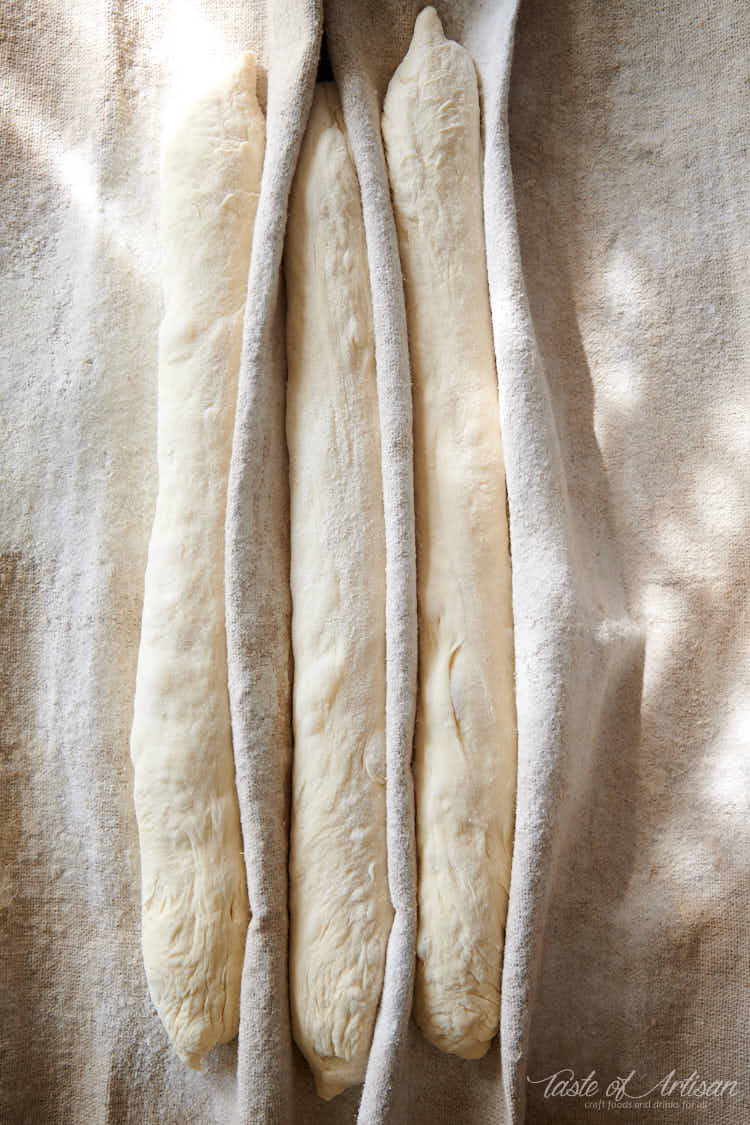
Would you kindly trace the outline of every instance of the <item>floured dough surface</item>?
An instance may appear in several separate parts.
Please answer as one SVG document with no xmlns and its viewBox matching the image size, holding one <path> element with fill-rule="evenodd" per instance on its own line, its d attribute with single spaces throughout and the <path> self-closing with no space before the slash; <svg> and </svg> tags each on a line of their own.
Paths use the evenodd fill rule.
<svg viewBox="0 0 750 1125">
<path fill-rule="evenodd" d="M 419 918 L 415 1016 L 426 1037 L 441 1049 L 469 1058 L 481 1057 L 498 1029 L 502 951 L 510 872 L 515 798 L 515 727 L 510 566 L 503 463 L 482 220 L 480 120 L 476 77 L 469 53 L 444 37 L 436 11 L 428 7 L 418 17 L 410 50 L 391 80 L 385 100 L 382 125 L 403 267 L 413 385 L 419 634 L 419 681 L 414 765 L 416 786 Z"/>
<path fill-rule="evenodd" d="M 148 557 L 131 744 L 141 854 L 143 955 L 152 998 L 176 1050 L 193 1067 L 208 1049 L 237 1035 L 241 974 L 249 913 L 228 709 L 224 599 L 224 520 L 248 268 L 264 147 L 264 121 L 255 96 L 255 61 L 248 53 L 225 80 L 190 109 L 165 148 L 162 167 L 162 233 L 165 316 L 160 330 L 158 380 L 158 498 Z"/>
<path fill-rule="evenodd" d="M 319 1094 L 326 1099 L 363 1080 L 383 981 L 386 946 L 393 915 L 387 887 L 385 778 L 385 549 L 378 412 L 370 289 L 359 189 L 334 86 L 318 86 L 291 194 L 285 257 L 288 367 L 287 429 L 290 469 L 294 743 L 290 865 L 290 981 L 293 1034 L 312 1068 Z"/>
</svg>

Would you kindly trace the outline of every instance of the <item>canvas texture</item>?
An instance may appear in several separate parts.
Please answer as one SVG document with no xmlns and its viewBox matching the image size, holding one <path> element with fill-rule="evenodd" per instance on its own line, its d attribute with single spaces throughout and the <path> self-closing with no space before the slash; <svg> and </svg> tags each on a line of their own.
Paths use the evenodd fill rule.
<svg viewBox="0 0 750 1125">
<path fill-rule="evenodd" d="M 409 363 L 400 265 L 378 122 L 387 83 L 407 49 L 420 1 L 364 0 L 7 0 L 0 12 L 0 391 L 0 1123 L 10 1125 L 354 1125 L 534 1125 L 545 1122 L 738 1123 L 750 1118 L 750 589 L 750 227 L 748 143 L 750 11 L 736 0 L 604 3 L 594 0 L 445 0 L 436 4 L 447 34 L 469 48 L 478 69 L 484 133 L 484 219 L 511 531 L 518 738 L 516 834 L 503 970 L 501 1036 L 478 1063 L 448 1057 L 426 1044 L 410 1018 L 416 934 L 416 871 L 411 757 L 418 659 Z M 227 508 L 225 585 L 229 699 L 252 920 L 246 944 L 239 1037 L 188 1071 L 171 1048 L 148 995 L 140 948 L 140 873 L 129 746 L 146 556 L 155 503 L 157 336 L 162 310 L 159 256 L 159 161 L 163 123 L 194 86 L 247 48 L 258 53 L 267 145 L 250 270 Z M 287 985 L 287 870 L 291 663 L 282 255 L 288 195 L 311 102 L 324 30 L 360 184 L 373 298 L 386 538 L 388 880 L 394 911 L 383 992 L 365 1083 L 324 1104 L 291 1037 Z M 669 1074 L 736 1083 L 730 1094 L 657 1099 Z M 607 1104 L 606 1087 L 631 1071 L 630 1093 L 656 1088 L 648 1108 Z M 597 1093 L 565 1097 L 547 1081 L 559 1071 L 583 1079 L 593 1071 Z"/>
</svg>

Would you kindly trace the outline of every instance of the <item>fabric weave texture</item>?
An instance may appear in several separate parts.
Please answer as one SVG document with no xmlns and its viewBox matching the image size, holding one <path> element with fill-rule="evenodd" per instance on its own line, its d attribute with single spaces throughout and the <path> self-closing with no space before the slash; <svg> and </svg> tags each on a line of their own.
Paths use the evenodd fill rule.
<svg viewBox="0 0 750 1125">
<path fill-rule="evenodd" d="M 10 1125 L 219 1125 L 509 1125 L 622 1121 L 623 1110 L 546 1094 L 546 1077 L 565 1068 L 605 1085 L 634 1069 L 633 1089 L 646 1090 L 670 1074 L 736 1081 L 735 1093 L 638 1111 L 647 1123 L 744 1123 L 750 1115 L 750 816 L 750 228 L 748 144 L 750 11 L 736 0 L 604 3 L 588 0 L 447 0 L 435 3 L 447 35 L 465 44 L 476 62 L 483 110 L 485 231 L 511 529 L 519 762 L 516 837 L 503 973 L 501 1041 L 478 1063 L 447 1057 L 426 1045 L 410 1019 L 416 916 L 411 756 L 417 660 L 410 381 L 401 274 L 378 121 L 388 81 L 406 51 L 421 3 L 361 0 L 6 0 L 0 11 L 0 340 L 0 739 L 0 1123 Z M 194 84 L 247 48 L 258 53 L 268 141 L 250 270 L 226 524 L 226 612 L 230 706 L 252 920 L 246 950 L 239 1040 L 209 1054 L 200 1075 L 187 1070 L 171 1049 L 149 999 L 141 957 L 139 864 L 129 747 L 145 563 L 156 494 L 156 355 L 161 306 L 158 229 L 160 140 L 165 117 Z M 324 27 L 361 189 L 373 298 L 387 552 L 387 773 L 389 885 L 395 911 L 384 989 L 365 1085 L 324 1104 L 290 1035 L 286 965 L 288 782 L 291 741 L 283 252 L 287 199 L 310 106 Z"/>
</svg>

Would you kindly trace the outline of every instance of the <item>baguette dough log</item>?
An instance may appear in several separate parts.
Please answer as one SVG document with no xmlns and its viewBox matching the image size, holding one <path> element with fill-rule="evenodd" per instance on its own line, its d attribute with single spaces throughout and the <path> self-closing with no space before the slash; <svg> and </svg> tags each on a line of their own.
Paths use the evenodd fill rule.
<svg viewBox="0 0 750 1125">
<path fill-rule="evenodd" d="M 327 1099 L 363 1080 L 382 986 L 386 947 L 393 916 L 387 885 L 385 778 L 385 551 L 378 410 L 369 276 L 358 184 L 333 84 L 317 87 L 291 196 L 285 256 L 288 361 L 287 432 L 290 465 L 292 632 L 294 663 L 293 714 L 294 738 L 290 867 L 290 987 L 294 1038 L 311 1065 L 319 1095 Z"/>
<path fill-rule="evenodd" d="M 199 1068 L 201 1054 L 237 1035 L 242 964 L 249 914 L 228 705 L 224 603 L 224 521 L 248 269 L 264 146 L 264 121 L 255 96 L 255 60 L 247 53 L 224 82 L 192 107 L 165 148 L 162 166 L 162 227 L 165 315 L 160 329 L 158 379 L 158 495 L 148 557 L 131 743 L 136 807 L 141 847 L 143 955 L 152 998 L 176 1051 L 189 1065 Z"/>
<path fill-rule="evenodd" d="M 516 770 L 510 565 L 502 452 L 483 234 L 478 90 L 472 59 L 461 46 L 445 39 L 436 11 L 428 7 L 418 17 L 410 50 L 391 80 L 384 103 L 383 130 L 404 275 L 413 387 L 419 632 L 419 678 L 415 751 L 419 918 L 415 1016 L 426 1037 L 439 1048 L 470 1059 L 482 1056 L 498 1029 L 502 949 L 510 874 Z"/>
</svg>

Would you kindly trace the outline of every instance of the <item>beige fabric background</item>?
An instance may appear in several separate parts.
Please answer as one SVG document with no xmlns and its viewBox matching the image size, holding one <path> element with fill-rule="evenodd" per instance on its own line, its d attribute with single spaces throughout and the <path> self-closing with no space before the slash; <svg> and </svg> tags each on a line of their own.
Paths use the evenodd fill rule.
<svg viewBox="0 0 750 1125">
<path fill-rule="evenodd" d="M 0 462 L 0 1123 L 68 1125 L 157 1122 L 350 1123 L 497 1125 L 507 1122 L 746 1122 L 750 1117 L 750 630 L 748 600 L 750 508 L 750 221 L 748 163 L 750 12 L 740 1 L 523 0 L 516 21 L 515 0 L 444 0 L 446 30 L 470 48 L 480 71 L 486 136 L 485 211 L 513 546 L 519 737 L 518 824 L 503 984 L 502 1046 L 477 1064 L 440 1057 L 407 1022 L 413 950 L 413 846 L 408 766 L 413 710 L 415 631 L 408 374 L 399 273 L 377 129 L 378 102 L 407 45 L 418 3 L 329 0 L 324 15 L 363 193 L 375 308 L 389 562 L 389 875 L 398 917 L 389 948 L 388 980 L 366 1085 L 324 1105 L 290 1039 L 285 991 L 285 836 L 289 661 L 280 261 L 286 200 L 314 78 L 322 14 L 314 0 L 7 0 L 0 11 L 1 229 Z M 148 997 L 139 949 L 139 872 L 128 745 L 146 551 L 156 493 L 156 333 L 161 314 L 158 260 L 158 165 L 161 122 L 183 93 L 239 49 L 256 49 L 267 72 L 268 150 L 251 270 L 227 526 L 227 615 L 232 715 L 253 921 L 248 939 L 239 1043 L 216 1050 L 196 1076 L 174 1057 Z M 583 1098 L 546 1098 L 537 1080 L 564 1066 L 607 1082 L 634 1069 L 642 1090 L 672 1071 L 738 1081 L 736 1096 L 668 1109 L 587 1109 Z"/>
</svg>

